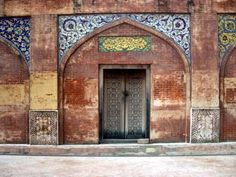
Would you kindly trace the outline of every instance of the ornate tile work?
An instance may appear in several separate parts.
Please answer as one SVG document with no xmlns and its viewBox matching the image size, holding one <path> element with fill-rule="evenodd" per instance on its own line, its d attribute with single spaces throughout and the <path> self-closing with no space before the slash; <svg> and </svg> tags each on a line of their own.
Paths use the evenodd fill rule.
<svg viewBox="0 0 236 177">
<path fill-rule="evenodd" d="M 219 128 L 220 114 L 220 110 L 218 109 L 202 109 L 194 108 L 192 109 L 191 136 L 191 142 L 194 143 L 216 142 L 220 141 L 219 140 Z"/>
<path fill-rule="evenodd" d="M 112 36 L 108 37 L 99 37 L 99 51 L 102 52 L 123 52 L 138 51 L 143 52 L 152 50 L 151 49 L 151 37 L 145 36 L 120 36 L 118 37 Z"/>
<path fill-rule="evenodd" d="M 55 145 L 58 143 L 58 115 L 57 111 L 30 111 L 30 120 L 29 124 L 30 128 L 30 144 L 35 144 L 42 145 L 46 144 Z"/>
<path fill-rule="evenodd" d="M 234 15 L 229 15 L 224 14 L 226 15 L 219 15 L 218 28 L 219 38 L 219 42 L 220 56 L 222 60 L 223 58 L 227 52 L 230 47 L 236 42 L 236 14 Z"/>
<path fill-rule="evenodd" d="M 3 17 L 5 18 L 0 18 L 0 36 L 15 46 L 18 50 L 24 57 L 27 63 L 31 62 L 30 61 L 30 30 L 31 22 L 30 18 L 25 17 L 17 18 L 9 18 Z"/>
<path fill-rule="evenodd" d="M 190 60 L 190 16 L 186 14 L 105 14 L 101 15 L 88 15 L 66 16 L 60 16 L 59 19 L 59 60 L 61 61 L 66 52 L 77 42 L 84 37 L 89 33 L 93 32 L 94 30 L 107 24 L 115 21 L 122 18 L 128 18 L 135 21 L 152 28 L 158 31 L 163 33 L 169 37 L 177 44 L 180 46 L 189 60 Z"/>
</svg>

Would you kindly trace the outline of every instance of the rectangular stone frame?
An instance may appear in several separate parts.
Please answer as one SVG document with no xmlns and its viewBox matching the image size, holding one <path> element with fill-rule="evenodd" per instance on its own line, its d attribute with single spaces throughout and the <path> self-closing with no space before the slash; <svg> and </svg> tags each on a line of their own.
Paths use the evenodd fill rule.
<svg viewBox="0 0 236 177">
<path fill-rule="evenodd" d="M 59 141 L 58 130 L 58 111 L 56 110 L 30 110 L 29 113 L 29 143 L 32 145 L 57 145 Z M 48 128 L 49 134 L 50 135 L 44 135 L 44 139 L 37 137 L 37 130 L 43 127 L 37 127 L 37 123 L 34 119 L 38 116 L 50 116 L 50 119 L 52 120 L 46 120 L 47 125 L 49 121 L 50 125 L 50 128 L 49 125 L 45 128 Z"/>
<path fill-rule="evenodd" d="M 146 71 L 146 92 L 147 98 L 146 106 L 147 114 L 146 112 L 147 122 L 147 140 L 148 138 L 150 142 L 150 123 L 151 107 L 150 103 L 151 99 L 151 69 L 150 65 L 125 65 L 118 65 L 120 64 L 114 65 L 101 65 L 103 64 L 99 65 L 99 143 L 136 143 L 138 139 L 103 139 L 103 127 L 102 123 L 103 117 L 103 103 L 104 103 L 103 89 L 104 69 L 125 69 L 129 70 L 134 69 L 145 69 Z"/>
<path fill-rule="evenodd" d="M 218 108 L 192 108 L 191 111 L 191 118 L 190 133 L 191 131 L 190 142 L 193 143 L 215 143 L 219 142 L 219 137 L 220 117 L 220 109 Z"/>
</svg>

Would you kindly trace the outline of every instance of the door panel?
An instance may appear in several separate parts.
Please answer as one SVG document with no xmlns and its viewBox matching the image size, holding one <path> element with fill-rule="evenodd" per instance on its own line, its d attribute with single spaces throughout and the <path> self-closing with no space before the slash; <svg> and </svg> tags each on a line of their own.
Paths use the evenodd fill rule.
<svg viewBox="0 0 236 177">
<path fill-rule="evenodd" d="M 133 69 L 134 70 L 123 70 L 117 69 L 115 70 L 104 70 L 104 100 L 103 137 L 105 139 L 135 139 L 142 138 L 146 137 L 146 129 L 147 125 L 146 120 L 146 88 L 145 75 L 146 71 Z"/>
<path fill-rule="evenodd" d="M 104 124 L 104 138 L 124 138 L 124 104 L 123 91 L 125 86 L 124 85 L 124 76 L 122 72 L 120 71 L 111 71 L 107 72 L 104 72 Z"/>
<path fill-rule="evenodd" d="M 146 87 L 145 78 L 145 70 L 137 71 L 136 69 L 134 73 L 134 71 L 128 71 L 126 75 L 126 79 L 125 83 L 127 92 L 128 92 L 128 96 L 126 98 L 126 116 L 125 114 L 126 120 L 126 131 L 125 129 L 126 138 L 132 139 L 133 138 L 141 138 L 145 137 L 146 129 L 146 102 L 145 100 L 146 96 L 145 85 Z"/>
</svg>

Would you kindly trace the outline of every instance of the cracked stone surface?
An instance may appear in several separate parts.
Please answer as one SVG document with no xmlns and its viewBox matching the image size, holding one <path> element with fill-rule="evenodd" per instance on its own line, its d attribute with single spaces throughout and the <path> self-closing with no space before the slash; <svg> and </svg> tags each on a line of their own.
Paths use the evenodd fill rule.
<svg viewBox="0 0 236 177">
<path fill-rule="evenodd" d="M 52 156 L 16 156 L 2 155 L 0 158 L 0 165 L 1 177 L 53 177 L 110 177 L 152 177 L 236 177 L 236 156 L 190 156 L 168 157 L 74 157 Z"/>
</svg>

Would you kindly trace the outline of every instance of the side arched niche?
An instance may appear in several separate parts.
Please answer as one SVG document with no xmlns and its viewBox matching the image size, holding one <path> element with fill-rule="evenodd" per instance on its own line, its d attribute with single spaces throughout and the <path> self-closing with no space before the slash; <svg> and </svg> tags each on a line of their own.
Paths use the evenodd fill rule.
<svg viewBox="0 0 236 177">
<path fill-rule="evenodd" d="M 221 74 L 221 126 L 220 135 L 221 141 L 236 141 L 236 89 L 236 42 L 235 45 L 230 49 L 228 53 L 225 57 L 222 63 Z"/>
<path fill-rule="evenodd" d="M 28 67 L 24 59 L 20 53 L 10 44 L 5 41 L 1 39 L 0 42 L 0 143 L 28 143 L 28 122 L 29 100 L 29 72 Z"/>
<path fill-rule="evenodd" d="M 151 74 L 150 78 L 151 82 L 150 88 L 151 92 L 150 111 L 150 138 L 151 142 L 182 142 L 187 141 L 189 133 L 189 79 L 189 65 L 180 48 L 164 35 L 152 29 L 127 19 L 123 19 L 98 29 L 84 38 L 71 49 L 64 58 L 60 67 L 60 89 L 62 101 L 60 105 L 61 109 L 60 122 L 60 131 L 61 143 L 69 144 L 92 143 L 98 143 L 99 141 L 99 110 L 99 65 L 149 65 Z M 150 36 L 152 41 L 152 50 L 144 52 L 99 52 L 98 45 L 98 40 L 99 36 Z"/>
</svg>

